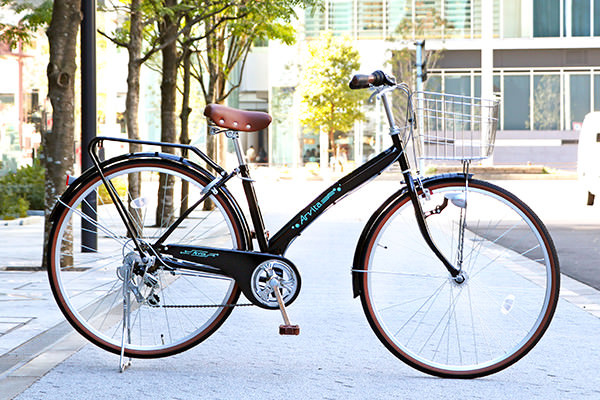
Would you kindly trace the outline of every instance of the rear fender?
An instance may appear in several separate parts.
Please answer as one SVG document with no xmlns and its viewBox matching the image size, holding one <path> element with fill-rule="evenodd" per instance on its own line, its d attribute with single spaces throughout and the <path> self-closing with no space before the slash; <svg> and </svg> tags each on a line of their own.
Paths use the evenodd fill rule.
<svg viewBox="0 0 600 400">
<path fill-rule="evenodd" d="M 216 177 L 201 166 L 182 157 L 167 153 L 151 152 L 147 153 L 135 153 L 118 156 L 104 161 L 100 164 L 103 170 L 109 168 L 117 167 L 132 160 L 161 160 L 171 164 L 190 169 L 200 178 L 208 182 L 212 182 Z M 97 175 L 97 169 L 94 167 L 88 169 L 80 176 L 71 183 L 55 205 L 50 215 L 50 220 L 53 224 L 65 208 L 65 204 L 69 202 L 73 195 Z M 243 231 L 243 241 L 244 248 L 239 250 L 252 250 L 252 241 L 250 237 L 250 230 L 245 217 L 240 207 L 234 198 L 225 186 L 220 187 L 222 188 L 217 189 L 219 194 L 223 196 L 234 213 L 233 218 L 237 219 Z"/>
</svg>

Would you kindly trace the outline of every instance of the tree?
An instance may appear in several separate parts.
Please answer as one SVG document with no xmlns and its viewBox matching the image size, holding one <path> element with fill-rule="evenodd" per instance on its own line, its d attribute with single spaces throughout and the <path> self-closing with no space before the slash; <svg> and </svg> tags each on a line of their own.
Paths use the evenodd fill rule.
<svg viewBox="0 0 600 400">
<path fill-rule="evenodd" d="M 388 40 L 396 42 L 399 40 L 411 43 L 416 39 L 425 39 L 438 37 L 443 28 L 452 28 L 448 21 L 440 17 L 435 9 L 425 9 L 416 19 L 406 18 L 395 28 L 394 37 Z M 406 82 L 413 90 L 416 86 L 416 50 L 406 47 L 396 50 L 392 50 L 390 59 L 387 61 L 387 65 L 391 67 L 393 74 L 398 82 Z M 426 50 L 423 55 L 425 59 L 425 69 L 428 70 L 435 67 L 444 53 L 440 50 Z M 406 101 L 393 101 L 394 116 L 404 116 L 406 112 Z"/>
<path fill-rule="evenodd" d="M 38 31 L 39 29 L 48 25 L 51 19 L 52 13 L 52 7 L 53 1 L 47 0 L 34 4 L 26 1 L 10 0 L 0 0 L 0 7 L 10 7 L 16 13 L 22 16 L 16 25 L 4 22 L 0 22 L 0 40 L 9 45 L 10 48 L 14 48 L 21 44 L 29 44 L 33 38 L 34 33 Z"/>
<path fill-rule="evenodd" d="M 196 47 L 197 61 L 192 75 L 199 82 L 206 103 L 223 103 L 230 94 L 240 86 L 247 56 L 256 40 L 280 40 L 287 44 L 292 44 L 295 39 L 295 32 L 290 23 L 291 19 L 295 16 L 295 8 L 314 4 L 317 0 L 240 0 L 237 5 L 222 11 L 212 17 L 203 20 L 201 30 L 204 34 L 204 38 Z M 207 134 L 207 155 L 223 163 L 225 156 L 225 145 L 223 135 L 211 136 Z M 234 72 L 240 71 L 239 75 Z"/>
<path fill-rule="evenodd" d="M 430 8 L 422 11 L 415 19 L 409 18 L 403 19 L 399 25 L 395 28 L 393 37 L 388 40 L 396 42 L 399 40 L 410 43 L 417 39 L 422 40 L 438 37 L 440 31 L 444 28 L 452 28 L 452 25 L 446 20 L 440 17 L 435 8 Z M 415 87 L 415 79 L 416 51 L 405 47 L 399 50 L 391 50 L 391 59 L 387 62 L 392 68 L 394 74 L 398 81 L 406 82 L 411 87 Z M 426 50 L 424 56 L 427 62 L 426 69 L 434 68 L 442 55 L 441 51 Z"/>
<path fill-rule="evenodd" d="M 115 12 L 125 12 L 129 17 L 128 21 L 110 35 L 100 31 L 102 35 L 118 46 L 126 48 L 128 52 L 128 66 L 126 108 L 126 122 L 129 139 L 139 139 L 139 127 L 138 122 L 141 66 L 158 52 L 162 53 L 161 114 L 161 140 L 167 142 L 176 142 L 176 129 L 175 116 L 177 69 L 182 58 L 189 58 L 184 50 L 181 57 L 176 45 L 177 38 L 182 35 L 189 37 L 193 26 L 203 19 L 231 5 L 231 3 L 217 0 L 207 0 L 194 2 L 187 1 L 167 0 L 163 2 L 148 0 L 130 0 L 130 3 L 115 5 L 104 10 Z M 170 222 L 163 217 L 170 214 L 170 196 L 161 196 L 165 190 L 170 193 L 168 186 L 160 184 L 159 199 L 167 199 L 165 212 L 157 215 L 156 225 L 164 225 Z M 128 185 L 133 196 L 139 191 L 138 176 L 130 173 Z M 140 145 L 130 144 L 130 152 L 140 151 Z M 139 219 L 139 211 L 129 207 L 129 213 Z M 172 148 L 163 148 L 164 152 L 172 152 Z M 184 137 L 181 143 L 190 143 Z M 186 20 L 182 27 L 182 19 Z M 185 195 L 181 199 L 187 199 Z"/>
<path fill-rule="evenodd" d="M 58 196 L 66 189 L 66 176 L 73 173 L 74 156 L 73 151 L 75 120 L 74 122 L 75 94 L 74 86 L 75 82 L 77 34 L 81 20 L 80 0 L 65 0 L 45 1 L 36 5 L 32 3 L 2 0 L 1 6 L 12 6 L 14 10 L 25 15 L 17 25 L 0 24 L 0 37 L 12 47 L 21 42 L 28 43 L 39 28 L 48 25 L 47 34 L 49 45 L 49 63 L 47 68 L 48 94 L 52 107 L 52 130 L 42 134 L 41 148 L 43 153 L 40 158 L 45 170 L 45 196 L 44 205 L 46 218 L 44 239 L 46 243 L 50 229 L 49 216 Z M 68 254 L 68 248 L 63 253 Z M 42 262 L 45 263 L 45 255 Z"/>
<path fill-rule="evenodd" d="M 187 47 L 193 41 L 189 33 L 193 26 L 200 22 L 213 19 L 216 15 L 233 6 L 230 2 L 210 1 L 202 1 L 191 6 L 185 3 L 179 3 L 175 0 L 165 0 L 165 6 L 168 11 L 157 23 L 161 46 L 162 60 L 161 103 L 161 141 L 174 143 L 177 139 L 176 131 L 177 75 L 178 69 L 182 59 L 178 56 L 177 39 L 182 33 L 185 38 L 184 43 Z M 174 208 L 173 191 L 173 184 L 169 181 L 172 177 L 161 176 L 159 183 L 158 195 L 160 205 L 157 209 L 156 224 L 160 226 L 168 226 L 171 222 L 172 212 Z M 218 25 L 201 33 L 197 40 L 204 38 L 215 30 Z M 178 30 L 182 19 L 186 22 L 184 29 Z M 182 196 L 184 211 L 187 207 L 186 197 Z M 189 49 L 184 49 L 184 61 L 188 56 Z M 184 196 L 188 189 L 185 184 L 182 189 Z M 172 152 L 172 148 L 164 148 L 163 151 Z M 188 99 L 185 99 L 183 105 L 187 108 Z M 220 24 L 226 20 L 220 20 Z M 187 125 L 187 119 L 183 120 Z M 184 136 L 184 141 L 188 139 Z"/>
<path fill-rule="evenodd" d="M 151 46 L 151 48 L 142 58 L 143 36 L 144 29 L 149 23 L 145 17 L 142 7 L 142 0 L 133 0 L 128 4 L 124 4 L 129 14 L 129 23 L 119 28 L 112 37 L 101 31 L 98 32 L 118 46 L 126 48 L 128 53 L 128 65 L 126 103 L 125 116 L 127 133 L 129 139 L 140 139 L 138 118 L 139 112 L 140 78 L 141 66 L 147 60 L 157 51 L 155 46 Z M 128 179 L 128 187 L 132 197 L 135 198 L 139 197 L 140 189 L 139 174 L 129 174 Z M 141 216 L 139 210 L 134 208 L 129 203 L 128 208 L 130 213 L 137 222 L 136 226 L 141 227 Z M 129 146 L 129 152 L 136 152 L 141 150 L 141 146 L 131 143 Z"/>
<path fill-rule="evenodd" d="M 9 7 L 21 16 L 17 24 L 0 23 L 0 40 L 13 48 L 25 44 L 29 44 L 39 29 L 48 26 L 47 34 L 50 46 L 50 58 L 47 70 L 48 78 L 48 93 L 53 109 L 53 130 L 42 133 L 42 137 L 40 161 L 45 170 L 44 197 L 45 220 L 44 243 L 46 243 L 50 229 L 49 216 L 58 195 L 66 189 L 65 176 L 73 173 L 74 103 L 75 45 L 81 16 L 79 0 L 58 0 L 54 2 L 47 0 L 40 3 L 19 2 L 14 0 L 0 0 L 0 6 Z M 41 263 L 45 266 L 45 253 Z M 65 254 L 69 253 L 69 249 L 65 249 Z"/>
<path fill-rule="evenodd" d="M 73 173 L 73 167 L 74 159 L 73 150 L 75 123 L 74 119 L 75 109 L 75 92 L 74 88 L 75 80 L 78 29 L 81 21 L 81 7 L 80 0 L 55 0 L 52 12 L 52 18 L 47 33 L 49 44 L 49 62 L 47 70 L 48 84 L 48 95 L 50 99 L 53 111 L 52 115 L 53 121 L 52 131 L 48 132 L 42 136 L 42 146 L 44 154 L 43 163 L 46 169 L 46 183 L 45 206 L 46 213 L 45 240 L 49 232 L 49 225 L 48 216 L 57 198 L 66 188 L 66 176 Z"/>
<path fill-rule="evenodd" d="M 302 98 L 300 119 L 302 124 L 316 131 L 326 130 L 328 137 L 328 143 L 320 143 L 321 148 L 327 147 L 329 153 L 337 152 L 335 144 L 336 132 L 346 132 L 352 129 L 356 120 L 364 119 L 364 115 L 361 109 L 361 101 L 365 99 L 366 92 L 362 91 L 349 89 L 348 83 L 352 76 L 360 67 L 359 52 L 353 48 L 349 39 L 334 37 L 330 32 L 322 33 L 319 40 L 309 44 L 308 55 L 302 72 L 298 89 Z"/>
</svg>

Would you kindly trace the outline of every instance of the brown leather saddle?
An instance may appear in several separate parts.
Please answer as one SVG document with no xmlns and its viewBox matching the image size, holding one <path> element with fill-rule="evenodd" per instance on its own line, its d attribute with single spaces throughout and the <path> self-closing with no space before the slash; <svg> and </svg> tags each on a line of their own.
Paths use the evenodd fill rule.
<svg viewBox="0 0 600 400">
<path fill-rule="evenodd" d="M 220 127 L 237 131 L 243 131 L 247 132 L 258 131 L 267 127 L 271 123 L 272 118 L 269 114 L 262 112 L 241 110 L 218 104 L 210 104 L 205 107 L 204 114 L 207 117 L 218 126 Z"/>
</svg>

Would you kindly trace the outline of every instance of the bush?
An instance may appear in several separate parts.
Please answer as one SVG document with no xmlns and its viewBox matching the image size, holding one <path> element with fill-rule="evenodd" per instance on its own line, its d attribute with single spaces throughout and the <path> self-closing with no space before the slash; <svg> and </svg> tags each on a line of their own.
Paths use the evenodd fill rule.
<svg viewBox="0 0 600 400">
<path fill-rule="evenodd" d="M 9 191 L 4 191 L 2 185 L 0 185 L 0 219 L 13 219 L 26 216 L 26 213 L 29 208 L 29 203 L 22 197 L 18 197 L 13 193 Z"/>
<path fill-rule="evenodd" d="M 19 168 L 16 172 L 8 174 L 0 178 L 0 219 L 24 217 L 28 209 L 44 210 L 44 196 L 45 170 L 36 159 L 32 166 L 27 166 Z"/>
</svg>

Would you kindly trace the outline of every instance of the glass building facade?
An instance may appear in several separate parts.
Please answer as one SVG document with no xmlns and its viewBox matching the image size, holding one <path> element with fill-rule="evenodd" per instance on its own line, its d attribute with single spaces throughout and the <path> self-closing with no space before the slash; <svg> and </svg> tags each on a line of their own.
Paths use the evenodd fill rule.
<svg viewBox="0 0 600 400">
<path fill-rule="evenodd" d="M 305 41 L 315 40 L 323 30 L 352 38 L 366 63 L 388 69 L 389 50 L 410 46 L 416 40 L 426 39 L 427 50 L 440 50 L 441 57 L 430 70 L 426 86 L 428 90 L 472 96 L 482 96 L 482 49 L 492 48 L 494 66 L 487 73 L 493 75 L 493 92 L 501 97 L 501 103 L 498 139 L 505 137 L 533 139 L 553 137 L 560 143 L 575 143 L 582 121 L 587 113 L 600 110 L 600 0 L 324 0 L 323 7 L 305 11 L 302 28 Z M 356 125 L 354 132 L 340 133 L 339 144 L 344 146 L 350 160 L 359 164 L 384 146 L 388 140 L 385 125 L 381 123 L 381 110 L 373 107 L 366 110 L 369 119 Z M 300 143 L 299 160 L 295 160 L 289 151 L 273 158 L 288 164 L 318 161 L 319 135 L 299 127 L 295 139 L 287 138 L 286 144 Z M 491 12 L 483 9 L 491 3 Z"/>
<path fill-rule="evenodd" d="M 586 114 L 593 111 L 600 111 L 600 68 L 591 68 L 585 71 L 580 68 L 540 69 L 533 68 L 528 70 L 504 69 L 494 71 L 494 92 L 502 94 L 501 115 L 499 129 L 504 130 L 574 130 L 578 129 Z M 477 97 L 481 97 L 481 70 L 438 70 L 433 71 L 426 85 L 428 90 Z"/>
<path fill-rule="evenodd" d="M 450 39 L 481 38 L 481 23 L 482 1 L 493 1 L 493 25 L 494 37 L 499 38 L 583 37 L 600 37 L 600 0 L 324 0 L 324 9 L 318 8 L 307 10 L 305 17 L 306 37 L 318 37 L 320 31 L 329 30 L 338 34 L 346 34 L 358 39 L 384 39 L 398 37 L 397 27 L 404 21 L 411 21 L 410 37 L 419 38 L 424 28 L 429 38 Z M 444 24 L 422 24 L 433 15 L 441 20 Z"/>
</svg>

